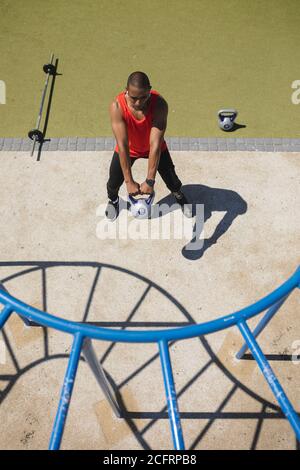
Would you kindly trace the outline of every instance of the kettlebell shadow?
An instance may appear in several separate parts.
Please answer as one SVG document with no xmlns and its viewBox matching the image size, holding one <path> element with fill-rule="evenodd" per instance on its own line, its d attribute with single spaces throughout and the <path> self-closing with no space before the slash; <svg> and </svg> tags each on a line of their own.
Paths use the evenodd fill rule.
<svg viewBox="0 0 300 470">
<path fill-rule="evenodd" d="M 243 124 L 240 124 L 236 122 L 234 122 L 232 129 L 227 130 L 226 132 L 230 133 L 236 131 L 236 130 L 246 128 L 247 126 Z"/>
</svg>

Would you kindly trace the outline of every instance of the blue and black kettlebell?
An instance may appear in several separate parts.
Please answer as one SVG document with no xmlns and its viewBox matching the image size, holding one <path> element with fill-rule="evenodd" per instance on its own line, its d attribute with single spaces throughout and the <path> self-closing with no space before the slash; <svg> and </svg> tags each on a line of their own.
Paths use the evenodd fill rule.
<svg viewBox="0 0 300 470">
<path fill-rule="evenodd" d="M 219 127 L 224 131 L 228 131 L 232 130 L 234 126 L 234 122 L 238 114 L 237 110 L 231 109 L 223 109 L 218 112 L 219 123 Z"/>
</svg>

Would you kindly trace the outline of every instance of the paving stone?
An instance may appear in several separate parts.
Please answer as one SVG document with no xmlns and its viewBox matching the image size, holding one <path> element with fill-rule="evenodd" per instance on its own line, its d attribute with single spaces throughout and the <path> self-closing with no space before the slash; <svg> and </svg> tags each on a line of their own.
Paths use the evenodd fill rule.
<svg viewBox="0 0 300 470">
<path fill-rule="evenodd" d="M 287 147 L 285 151 L 296 152 L 300 152 L 300 144 L 296 145 L 290 147 Z"/>
<path fill-rule="evenodd" d="M 259 151 L 264 151 L 265 149 L 265 145 L 264 144 L 260 144 L 255 147 L 253 148 Z"/>
<path fill-rule="evenodd" d="M 104 150 L 105 150 L 105 138 L 103 137 L 99 137 L 101 138 L 96 138 L 96 142 L 95 149 L 99 151 Z"/>
<path fill-rule="evenodd" d="M 231 151 L 237 150 L 237 148 L 235 144 L 231 143 L 230 142 L 227 146 L 228 150 L 233 150 Z"/>
<path fill-rule="evenodd" d="M 50 147 L 50 142 L 51 141 L 47 140 L 43 143 L 42 148 L 41 150 L 44 151 L 49 151 Z"/>
<path fill-rule="evenodd" d="M 209 146 L 209 150 L 212 151 L 217 151 L 218 149 L 217 143 L 209 143 L 208 146 Z"/>
<path fill-rule="evenodd" d="M 195 151 L 199 149 L 199 145 L 198 142 L 190 142 L 189 145 L 189 150 Z"/>
<path fill-rule="evenodd" d="M 68 138 L 60 138 L 58 144 L 58 150 L 67 150 L 68 148 Z"/>
<path fill-rule="evenodd" d="M 32 143 L 31 139 L 27 138 L 23 138 L 22 141 L 21 145 L 21 149 L 19 150 L 24 151 L 30 151 L 31 147 L 32 147 Z"/>
<path fill-rule="evenodd" d="M 67 146 L 68 150 L 72 151 L 76 151 L 77 149 L 77 137 L 71 137 L 68 139 Z"/>
<path fill-rule="evenodd" d="M 105 150 L 111 150 L 111 152 L 114 148 L 115 144 L 115 140 L 112 138 L 109 137 L 105 139 Z"/>
<path fill-rule="evenodd" d="M 96 139 L 90 138 L 88 140 L 87 138 L 86 146 L 86 150 L 91 151 L 95 150 L 96 146 Z"/>
<path fill-rule="evenodd" d="M 12 150 L 16 151 L 20 151 L 21 150 L 22 142 L 22 138 L 14 138 L 12 144 Z"/>
<path fill-rule="evenodd" d="M 77 143 L 77 151 L 85 151 L 86 147 L 86 140 L 88 139 L 84 138 L 78 138 Z"/>
<path fill-rule="evenodd" d="M 184 150 L 185 151 L 189 150 L 189 144 L 188 140 L 187 142 L 182 142 L 181 140 L 180 145 L 180 150 Z"/>
<path fill-rule="evenodd" d="M 180 145 L 178 141 L 178 143 L 174 142 L 172 142 L 171 145 L 171 150 L 178 151 L 176 150 L 180 150 Z"/>
<path fill-rule="evenodd" d="M 12 149 L 13 139 L 11 138 L 5 138 L 4 141 L 3 145 L 2 150 L 10 151 Z"/>
<path fill-rule="evenodd" d="M 198 148 L 198 139 L 196 138 L 189 138 L 188 142 L 189 144 L 189 150 L 197 150 Z"/>
<path fill-rule="evenodd" d="M 217 144 L 218 150 L 222 151 L 227 150 L 227 144 L 221 144 L 223 143 L 219 144 L 219 143 Z"/>
<path fill-rule="evenodd" d="M 208 144 L 199 144 L 199 151 L 208 151 L 209 149 L 209 148 Z"/>
<path fill-rule="evenodd" d="M 49 149 L 53 151 L 56 151 L 58 148 L 59 139 L 57 138 L 53 138 L 49 140 L 51 141 L 50 142 Z"/>
</svg>

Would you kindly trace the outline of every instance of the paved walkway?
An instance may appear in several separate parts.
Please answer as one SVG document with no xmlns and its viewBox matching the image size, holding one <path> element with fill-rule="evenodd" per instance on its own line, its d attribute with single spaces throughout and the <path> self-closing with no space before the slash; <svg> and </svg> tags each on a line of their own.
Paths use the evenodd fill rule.
<svg viewBox="0 0 300 470">
<path fill-rule="evenodd" d="M 2 150 L 0 184 L 1 198 L 0 279 L 11 294 L 35 306 L 72 320 L 104 323 L 109 326 L 127 326 L 146 328 L 206 321 L 246 306 L 273 290 L 290 276 L 299 264 L 299 153 L 265 152 L 225 152 L 173 151 L 172 155 L 186 195 L 204 206 L 204 245 L 191 252 L 187 248 L 193 233 L 193 222 L 186 222 L 190 235 L 183 239 L 133 239 L 132 234 L 156 222 L 146 220 L 126 239 L 100 239 L 104 224 L 101 214 L 106 200 L 105 186 L 112 151 L 46 151 L 38 162 L 26 152 Z M 288 422 L 278 415 L 276 403 L 253 360 L 236 361 L 234 357 L 242 342 L 238 330 L 230 329 L 204 338 L 175 343 L 171 350 L 186 447 L 201 449 L 295 449 L 295 438 Z M 85 362 L 80 364 L 62 448 L 111 449 L 172 448 L 169 426 L 165 413 L 163 383 L 155 345 L 110 345 L 98 342 L 95 347 L 112 382 L 118 388 L 128 413 L 126 420 L 115 419 Z M 70 347 L 70 338 L 58 333 L 37 328 L 26 329 L 18 317 L 11 317 L 0 342 L 1 405 L 0 410 L 0 448 L 31 449 L 47 447 Z M 293 342 L 300 338 L 298 317 L 299 295 L 294 292 L 261 336 L 259 341 L 292 402 L 299 412 L 299 368 L 288 359 L 293 352 Z M 155 202 L 169 202 L 168 192 L 158 176 Z M 139 161 L 133 169 L 137 182 L 145 179 L 146 161 Z M 128 220 L 126 209 L 120 212 L 119 224 Z M 5 343 L 11 348 L 3 352 Z M 120 194 L 125 200 L 125 188 Z M 160 219 L 167 220 L 171 212 Z"/>
</svg>

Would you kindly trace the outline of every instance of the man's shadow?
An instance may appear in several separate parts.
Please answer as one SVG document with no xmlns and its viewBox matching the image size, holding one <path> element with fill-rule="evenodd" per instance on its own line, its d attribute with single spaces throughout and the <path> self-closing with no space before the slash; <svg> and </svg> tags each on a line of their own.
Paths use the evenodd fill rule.
<svg viewBox="0 0 300 470">
<path fill-rule="evenodd" d="M 192 206 L 194 221 L 191 240 L 182 248 L 182 255 L 187 259 L 192 260 L 196 260 L 200 259 L 208 248 L 217 243 L 218 239 L 227 231 L 237 216 L 243 214 L 247 211 L 247 204 L 239 194 L 232 190 L 213 188 L 198 184 L 191 184 L 182 186 L 182 190 L 188 201 Z M 207 239 L 200 239 L 200 235 L 203 230 L 205 222 L 210 218 L 213 212 L 227 212 L 218 224 L 212 236 Z M 154 214 L 160 217 L 173 210 L 175 210 L 174 206 L 175 200 L 171 194 L 157 202 L 158 207 Z M 163 205 L 164 208 L 161 212 L 158 208 Z M 169 210 L 164 209 L 169 205 Z"/>
</svg>

